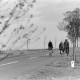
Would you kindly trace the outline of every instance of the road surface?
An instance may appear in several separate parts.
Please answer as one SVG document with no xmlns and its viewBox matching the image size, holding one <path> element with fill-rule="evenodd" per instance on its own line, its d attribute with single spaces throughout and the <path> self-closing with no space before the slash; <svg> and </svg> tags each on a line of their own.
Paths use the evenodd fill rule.
<svg viewBox="0 0 80 80">
<path fill-rule="evenodd" d="M 50 61 L 53 57 L 52 58 L 48 56 L 48 51 L 44 51 L 42 50 L 40 51 L 35 51 L 28 54 L 28 52 L 24 55 L 10 58 L 4 59 L 4 60 L 0 62 L 0 80 L 10 80 L 14 78 L 25 74 L 29 72 L 30 71 L 35 70 L 33 69 L 38 68 L 43 65 Z M 57 53 L 57 52 L 55 49 L 54 52 L 53 56 L 55 57 L 55 53 Z M 59 52 L 58 55 L 60 58 Z"/>
</svg>

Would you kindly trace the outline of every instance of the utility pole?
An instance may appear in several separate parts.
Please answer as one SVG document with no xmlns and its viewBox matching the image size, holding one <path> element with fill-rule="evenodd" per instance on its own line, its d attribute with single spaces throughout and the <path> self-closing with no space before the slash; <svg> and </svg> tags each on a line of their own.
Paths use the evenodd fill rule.
<svg viewBox="0 0 80 80">
<path fill-rule="evenodd" d="M 54 40 L 55 44 L 55 49 L 56 47 L 57 40 L 55 36 L 55 42 Z"/>
<path fill-rule="evenodd" d="M 45 50 L 46 40 L 46 36 L 44 36 L 44 48 Z"/>
<path fill-rule="evenodd" d="M 27 51 L 28 49 L 30 39 L 27 39 Z"/>
<path fill-rule="evenodd" d="M 28 38 L 27 40 L 27 51 L 28 49 Z"/>
</svg>

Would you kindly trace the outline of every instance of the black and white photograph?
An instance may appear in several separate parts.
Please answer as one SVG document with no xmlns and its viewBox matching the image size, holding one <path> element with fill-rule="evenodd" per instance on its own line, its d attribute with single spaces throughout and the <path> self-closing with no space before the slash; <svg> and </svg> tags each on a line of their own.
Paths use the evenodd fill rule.
<svg viewBox="0 0 80 80">
<path fill-rule="evenodd" d="M 80 80 L 80 0 L 0 0 L 0 80 Z"/>
</svg>

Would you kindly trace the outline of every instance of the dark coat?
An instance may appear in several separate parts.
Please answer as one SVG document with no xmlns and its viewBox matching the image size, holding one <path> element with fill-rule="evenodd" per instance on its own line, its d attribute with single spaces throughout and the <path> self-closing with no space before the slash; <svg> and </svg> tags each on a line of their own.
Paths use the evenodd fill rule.
<svg viewBox="0 0 80 80">
<path fill-rule="evenodd" d="M 69 49 L 69 42 L 67 41 L 64 42 L 64 47 L 65 49 Z"/>
<path fill-rule="evenodd" d="M 48 49 L 52 49 L 53 47 L 53 45 L 51 41 L 48 43 Z"/>
<path fill-rule="evenodd" d="M 64 44 L 61 42 L 59 45 L 59 50 L 63 50 L 64 48 Z"/>
</svg>

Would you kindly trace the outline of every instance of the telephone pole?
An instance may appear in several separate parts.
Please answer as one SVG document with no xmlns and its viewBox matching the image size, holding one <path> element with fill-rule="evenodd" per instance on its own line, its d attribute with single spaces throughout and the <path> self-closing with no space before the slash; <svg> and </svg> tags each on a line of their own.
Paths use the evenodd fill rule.
<svg viewBox="0 0 80 80">
<path fill-rule="evenodd" d="M 55 44 L 55 48 L 56 48 L 57 38 L 55 36 L 55 42 L 54 40 Z"/>
<path fill-rule="evenodd" d="M 28 50 L 30 39 L 27 39 L 27 50 Z"/>
<path fill-rule="evenodd" d="M 44 36 L 44 48 L 45 50 L 46 40 L 46 36 Z"/>
</svg>

